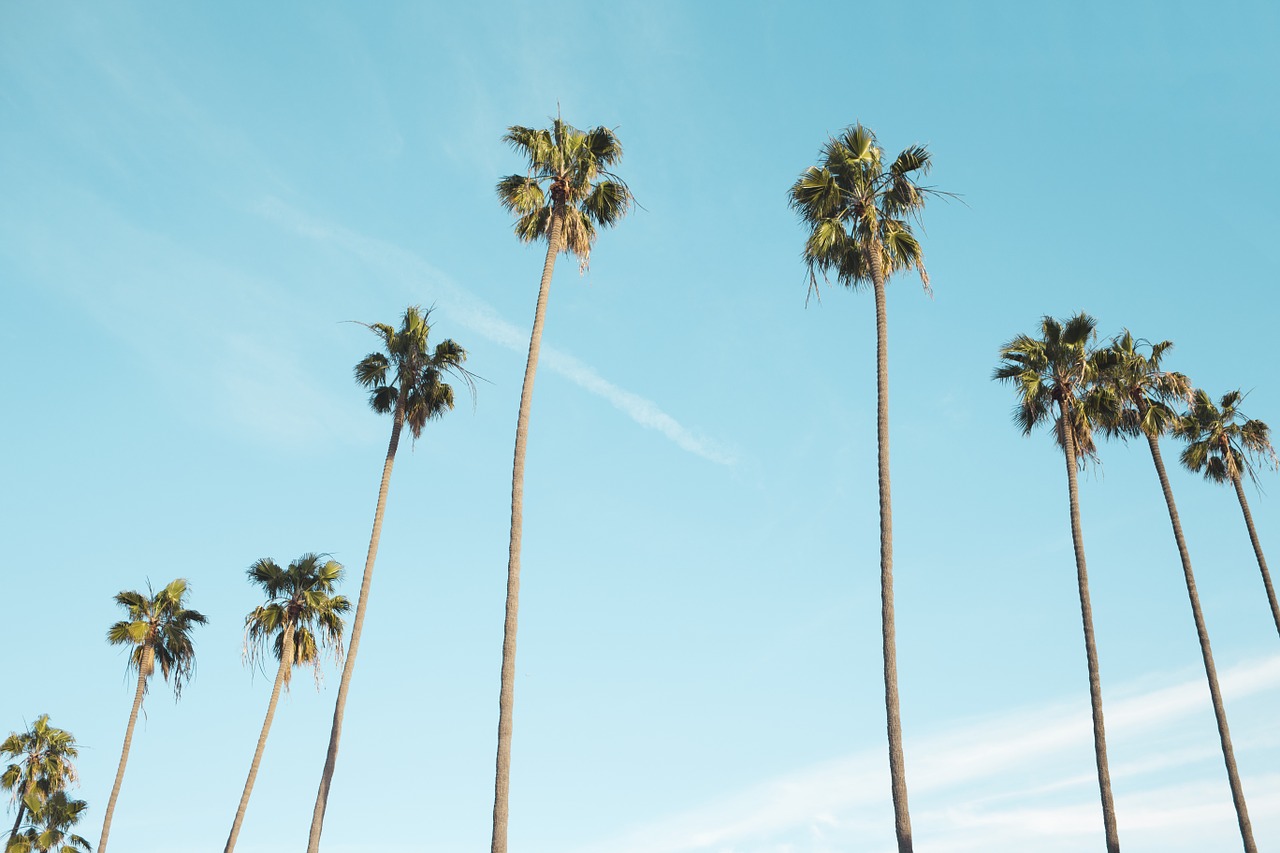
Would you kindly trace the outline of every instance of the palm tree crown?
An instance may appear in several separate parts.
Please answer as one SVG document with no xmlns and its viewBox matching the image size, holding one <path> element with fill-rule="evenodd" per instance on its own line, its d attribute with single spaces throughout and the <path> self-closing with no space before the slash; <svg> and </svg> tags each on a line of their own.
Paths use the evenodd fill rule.
<svg viewBox="0 0 1280 853">
<path fill-rule="evenodd" d="M 1260 420 L 1245 418 L 1238 407 L 1245 397 L 1238 389 L 1222 396 L 1219 406 L 1215 406 L 1209 394 L 1197 388 L 1192 398 L 1190 410 L 1176 425 L 1174 433 L 1189 443 L 1181 455 L 1181 460 L 1191 471 L 1203 473 L 1206 479 L 1219 483 L 1241 481 L 1245 475 L 1256 481 L 1255 462 L 1274 468 L 1277 464 L 1277 456 L 1270 440 L 1270 428 Z"/>
<path fill-rule="evenodd" d="M 84 853 L 90 853 L 92 848 L 90 842 L 82 836 L 69 832 L 70 828 L 76 824 L 88 807 L 87 802 L 83 800 L 70 799 L 64 791 L 57 791 L 32 812 L 26 828 L 14 834 L 5 848 L 5 853 Z"/>
<path fill-rule="evenodd" d="M 393 413 L 409 427 L 414 439 L 418 439 L 427 421 L 440 417 L 455 406 L 453 388 L 444 380 L 447 373 L 462 379 L 474 393 L 474 378 L 462 366 L 467 356 L 466 351 L 451 339 L 444 340 L 432 350 L 429 346 L 430 310 L 424 312 L 417 305 L 406 308 L 399 330 L 383 323 L 363 324 L 382 339 L 386 351 L 370 353 L 357 364 L 354 371 L 357 382 L 370 390 L 369 404 L 379 414 Z"/>
<path fill-rule="evenodd" d="M 52 796 L 78 780 L 72 759 L 78 758 L 78 749 L 73 734 L 50 725 L 48 714 L 41 714 L 27 732 L 11 733 L 0 745 L 0 758 L 13 760 L 0 775 L 0 788 L 11 791 L 18 806 L 18 813 L 10 838 L 17 834 L 25 812 L 38 812 Z"/>
<path fill-rule="evenodd" d="M 1079 313 L 1063 324 L 1048 315 L 1042 319 L 1040 339 L 1022 334 L 1005 344 L 1000 353 L 1003 362 L 993 373 L 994 379 L 1014 383 L 1018 392 L 1018 403 L 1013 410 L 1013 419 L 1025 436 L 1040 424 L 1052 419 L 1057 443 L 1062 449 L 1067 447 L 1064 426 L 1070 423 L 1077 461 L 1096 459 L 1096 445 L 1093 438 L 1096 411 L 1085 399 L 1086 393 L 1098 375 L 1100 362 L 1089 346 L 1095 334 L 1096 320 L 1088 314 Z"/>
<path fill-rule="evenodd" d="M 1097 383 L 1092 390 L 1093 410 L 1098 413 L 1102 428 L 1108 436 L 1124 437 L 1143 435 L 1157 438 L 1171 430 L 1178 419 L 1169 402 L 1191 398 L 1191 385 L 1186 376 L 1180 373 L 1165 371 L 1160 367 L 1163 356 L 1173 345 L 1171 341 L 1155 343 L 1135 339 L 1130 331 L 1125 330 L 1099 353 Z M 1145 356 L 1142 351 L 1144 346 L 1149 350 Z"/>
<path fill-rule="evenodd" d="M 537 129 L 521 126 L 510 126 L 503 139 L 529 161 L 526 175 L 512 175 L 502 178 L 496 187 L 500 203 L 518 218 L 513 229 L 521 241 L 552 240 L 551 228 L 558 215 L 563 224 L 557 237 L 557 250 L 578 257 L 583 270 L 588 266 L 591 248 L 597 236 L 596 226 L 611 227 L 625 215 L 633 203 L 633 197 L 625 182 L 608 169 L 622 157 L 622 146 L 613 131 L 602 126 L 583 132 L 556 117 L 550 129 Z"/>
<path fill-rule="evenodd" d="M 883 153 L 873 132 L 857 123 L 826 143 L 821 153 L 822 163 L 805 170 L 790 189 L 791 205 L 811 230 L 803 251 L 813 291 L 817 290 L 817 272 L 828 278 L 834 274 L 837 281 L 851 288 L 874 282 L 877 271 L 885 280 L 899 270 L 916 269 L 927 292 L 930 286 L 920 245 L 909 222 L 924 206 L 926 196 L 937 192 L 917 183 L 914 176 L 927 174 L 932 161 L 926 148 L 917 144 L 902 150 L 886 171 L 882 164 Z"/>
<path fill-rule="evenodd" d="M 147 595 L 137 591 L 123 591 L 115 596 L 115 601 L 127 611 L 127 618 L 115 623 L 107 630 L 108 643 L 133 647 L 129 657 L 129 669 L 148 679 L 158 663 L 163 678 L 172 685 L 176 700 L 195 671 L 194 647 L 190 634 L 193 626 L 207 624 L 207 618 L 200 613 L 183 607 L 188 588 L 186 579 L 176 579 L 156 593 Z"/>
<path fill-rule="evenodd" d="M 342 636 L 345 626 L 343 615 L 353 607 L 347 597 L 333 593 L 344 572 L 341 564 L 310 552 L 294 561 L 285 570 L 268 557 L 257 561 L 246 571 L 250 580 L 263 588 L 269 603 L 256 607 L 246 618 L 246 654 L 251 662 L 259 658 L 270 640 L 274 658 L 285 664 L 283 678 L 287 688 L 293 667 L 308 665 L 314 667 L 318 677 L 321 649 L 329 648 L 339 660 L 342 654 Z M 287 644 L 291 660 L 283 661 Z M 291 641 L 286 644 L 286 631 Z"/>
</svg>

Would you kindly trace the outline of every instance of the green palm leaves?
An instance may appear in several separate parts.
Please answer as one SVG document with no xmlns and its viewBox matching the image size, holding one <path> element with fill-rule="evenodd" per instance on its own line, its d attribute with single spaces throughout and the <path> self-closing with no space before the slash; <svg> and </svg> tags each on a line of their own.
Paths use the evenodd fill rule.
<svg viewBox="0 0 1280 853">
<path fill-rule="evenodd" d="M 342 636 L 345 626 L 343 617 L 352 607 L 350 600 L 333 592 L 343 573 L 342 565 L 309 552 L 283 568 L 268 558 L 259 559 L 246 571 L 250 580 L 261 587 L 268 599 L 267 604 L 257 606 L 246 618 L 246 653 L 251 663 L 260 658 L 269 642 L 275 659 L 283 665 L 283 679 L 287 687 L 294 667 L 308 665 L 318 669 L 321 651 L 328 648 L 340 659 L 342 654 Z"/>
<path fill-rule="evenodd" d="M 1206 392 L 1198 389 L 1194 394 L 1188 415 L 1177 424 L 1175 434 L 1189 443 L 1180 456 L 1187 469 L 1203 474 L 1206 479 L 1218 483 L 1236 482 L 1247 476 L 1256 481 L 1255 463 L 1274 468 L 1277 464 L 1277 456 L 1270 440 L 1270 428 L 1260 420 L 1246 418 L 1240 410 L 1244 395 L 1238 390 L 1225 394 L 1216 406 Z"/>
<path fill-rule="evenodd" d="M 38 716 L 27 732 L 10 734 L 0 745 L 0 758 L 11 761 L 0 776 L 0 788 L 11 792 L 18 805 L 18 811 L 10 837 L 10 842 L 17 836 L 25 814 L 30 813 L 37 822 L 41 820 L 40 815 L 54 796 L 76 781 L 77 775 L 72 759 L 79 757 L 74 735 L 49 724 L 49 714 Z"/>
<path fill-rule="evenodd" d="M 1093 390 L 1092 408 L 1099 413 L 1105 434 L 1113 436 L 1139 436 L 1158 437 L 1170 432 L 1180 419 L 1170 403 L 1185 402 L 1191 395 L 1191 383 L 1184 374 L 1162 370 L 1161 363 L 1164 355 L 1173 345 L 1171 341 L 1151 343 L 1135 339 L 1127 328 L 1098 354 L 1100 380 Z"/>
<path fill-rule="evenodd" d="M 591 248 L 597 236 L 597 227 L 612 227 L 629 211 L 634 199 L 627 185 L 609 169 L 621 159 L 622 147 L 614 132 L 602 126 L 583 132 L 556 117 L 550 129 L 537 129 L 520 126 L 511 126 L 503 139 L 529 162 L 527 174 L 503 177 L 497 185 L 497 193 L 502 206 L 516 216 L 514 231 L 522 242 L 552 239 L 552 227 L 559 218 L 561 226 L 556 238 L 558 251 L 578 257 L 583 270 L 588 266 Z"/>
<path fill-rule="evenodd" d="M 384 351 L 369 354 L 356 365 L 354 371 L 356 382 L 369 389 L 369 405 L 378 414 L 395 413 L 409 427 L 414 439 L 419 438 L 426 422 L 439 417 L 454 407 L 454 390 L 445 380 L 448 375 L 460 379 L 474 392 L 474 377 L 463 367 L 467 352 L 450 338 L 431 348 L 428 339 L 430 331 L 430 311 L 425 312 L 416 305 L 406 309 L 398 330 L 386 324 L 363 324 L 383 341 Z"/>
<path fill-rule="evenodd" d="M 91 846 L 87 839 L 69 831 L 78 822 L 88 807 L 86 801 L 69 798 L 65 791 L 57 791 L 31 813 L 26 828 L 13 834 L 5 848 L 5 853 L 89 853 Z"/>
<path fill-rule="evenodd" d="M 207 622 L 206 617 L 196 611 L 184 608 L 184 600 L 188 591 L 186 579 L 176 579 L 156 593 L 146 595 L 137 591 L 122 591 L 115 596 L 115 601 L 127 611 L 127 618 L 112 624 L 107 633 L 108 642 L 114 645 L 132 646 L 129 657 L 129 668 L 147 680 L 158 664 L 163 678 L 174 689 L 175 699 L 180 698 L 183 687 L 195 674 L 195 654 L 191 634 L 192 629 Z"/>
<path fill-rule="evenodd" d="M 812 287 L 816 292 L 818 274 L 852 288 L 873 282 L 877 275 L 887 278 L 901 270 L 916 269 L 926 290 L 930 287 L 921 247 L 909 223 L 923 209 L 926 196 L 935 192 L 915 182 L 917 177 L 927 175 L 932 161 L 926 147 L 915 145 L 902 151 L 886 171 L 882 165 L 882 151 L 873 132 L 859 124 L 828 141 L 821 153 L 821 162 L 802 173 L 790 190 L 791 206 L 811 230 L 802 252 Z"/>
</svg>

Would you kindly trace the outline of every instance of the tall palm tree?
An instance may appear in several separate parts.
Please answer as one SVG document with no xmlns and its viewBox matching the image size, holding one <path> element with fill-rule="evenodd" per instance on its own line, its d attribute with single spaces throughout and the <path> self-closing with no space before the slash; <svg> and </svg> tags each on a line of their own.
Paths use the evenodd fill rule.
<svg viewBox="0 0 1280 853">
<path fill-rule="evenodd" d="M 80 819 L 87 806 L 85 800 L 71 800 L 63 789 L 50 795 L 47 800 L 37 803 L 35 809 L 30 812 L 27 826 L 23 831 L 14 833 L 5 847 L 5 853 L 90 853 L 92 848 L 87 839 L 69 831 Z"/>
<path fill-rule="evenodd" d="M 1101 797 L 1107 853 L 1119 852 L 1119 842 L 1107 758 L 1100 678 L 1078 501 L 1077 466 L 1097 454 L 1093 439 L 1094 419 L 1083 397 L 1098 373 L 1098 363 L 1089 346 L 1095 332 L 1096 320 L 1081 312 L 1063 324 L 1051 317 L 1043 317 L 1040 338 L 1020 334 L 1001 348 L 1002 363 L 994 371 L 993 378 L 1014 384 L 1019 400 L 1012 417 L 1025 436 L 1040 424 L 1052 420 L 1056 442 L 1063 451 L 1067 474 L 1070 517 L 1088 669 L 1097 773 Z"/>
<path fill-rule="evenodd" d="M 195 671 L 195 653 L 190 631 L 197 625 L 207 624 L 206 616 L 185 607 L 188 585 L 186 579 L 176 579 L 158 592 L 121 591 L 114 600 L 126 610 L 127 618 L 113 624 L 106 633 L 109 644 L 131 646 L 128 668 L 137 673 L 137 685 L 116 776 L 105 813 L 98 850 L 105 853 L 112 819 L 126 767 L 135 724 L 150 678 L 159 664 L 163 678 L 173 686 L 176 701 Z"/>
<path fill-rule="evenodd" d="M 886 169 L 875 134 L 858 123 L 828 141 L 820 153 L 821 163 L 804 171 L 790 189 L 790 203 L 810 231 L 803 252 L 811 286 L 816 292 L 818 272 L 853 290 L 870 282 L 874 294 L 877 349 L 877 423 L 883 662 L 891 786 L 899 853 L 912 851 L 912 834 L 909 814 L 898 695 L 893 580 L 892 520 L 889 459 L 886 283 L 894 273 L 915 268 L 927 292 L 930 286 L 920 245 L 912 231 L 910 220 L 918 215 L 932 190 L 917 183 L 916 177 L 926 175 L 932 162 L 926 148 L 916 145 L 903 150 Z"/>
<path fill-rule="evenodd" d="M 500 204 L 517 217 L 514 230 L 521 242 L 546 241 L 547 245 L 522 388 L 514 451 L 508 574 L 504 627 L 492 842 L 492 853 L 506 853 L 516 645 L 519 597 L 524 471 L 530 409 L 551 280 L 556 257 L 561 253 L 577 256 L 581 270 L 586 270 L 598 227 L 611 227 L 629 211 L 633 200 L 627 185 L 609 169 L 622 158 L 622 146 L 613 132 L 601 126 L 584 132 L 555 118 L 550 130 L 511 125 L 503 139 L 528 161 L 527 174 L 506 176 L 496 185 Z"/>
<path fill-rule="evenodd" d="M 1225 394 L 1217 407 L 1206 392 L 1198 389 L 1193 396 L 1190 411 L 1175 427 L 1175 434 L 1189 443 L 1180 456 L 1182 463 L 1193 472 L 1202 472 L 1206 479 L 1218 483 L 1231 482 L 1238 498 L 1261 573 L 1275 624 L 1280 633 L 1280 608 L 1242 484 L 1245 475 L 1256 481 L 1255 462 L 1276 468 L 1277 456 L 1270 440 L 1270 429 L 1263 421 L 1246 418 L 1238 409 L 1245 396 L 1238 390 Z"/>
<path fill-rule="evenodd" d="M 318 678 L 321 649 L 329 648 L 339 660 L 342 653 L 342 636 L 345 625 L 342 615 L 351 609 L 351 602 L 344 596 L 333 594 L 343 572 L 341 564 L 308 552 L 283 569 L 270 558 L 259 559 L 246 571 L 250 580 L 263 588 L 269 602 L 255 608 L 246 618 L 246 655 L 250 663 L 258 661 L 270 640 L 273 654 L 279 662 L 266 715 L 242 795 L 225 848 L 225 853 L 233 850 L 244 819 L 282 687 L 288 689 L 294 667 L 305 665 L 315 666 Z"/>
<path fill-rule="evenodd" d="M 1225 708 L 1218 680 L 1207 627 L 1199 599 L 1191 561 L 1159 445 L 1159 438 L 1171 429 L 1178 417 L 1168 403 L 1191 397 L 1191 385 L 1183 374 L 1163 370 L 1160 364 L 1164 355 L 1173 344 L 1169 341 L 1151 343 L 1135 340 L 1129 330 L 1124 330 L 1101 355 L 1101 367 L 1095 398 L 1099 402 L 1107 435 L 1126 437 L 1144 436 L 1148 445 L 1164 496 L 1181 562 L 1209 688 L 1234 805 L 1245 850 L 1251 853 L 1257 852 L 1243 790 L 1234 755 Z"/>
<path fill-rule="evenodd" d="M 407 424 L 414 439 L 418 439 L 428 421 L 441 417 L 454 406 L 453 388 L 444 380 L 450 375 L 462 380 L 474 394 L 473 376 L 463 367 L 467 356 L 466 351 L 450 338 L 431 348 L 429 344 L 430 312 L 411 305 L 406 309 L 399 329 L 386 324 L 363 324 L 381 340 L 384 351 L 370 353 L 354 367 L 356 382 L 369 390 L 369 404 L 376 413 L 392 415 L 391 435 L 383 466 L 372 531 L 351 636 L 338 690 L 326 759 L 311 823 L 308 853 L 318 851 L 328 797 L 335 769 L 346 702 L 361 636 L 381 530 L 392 469 L 402 430 Z"/>
<path fill-rule="evenodd" d="M 48 714 L 41 714 L 27 732 L 11 733 L 0 745 L 0 759 L 13 759 L 0 776 L 0 788 L 10 791 L 18 805 L 16 818 L 10 834 L 10 840 L 17 835 L 27 810 L 37 809 L 51 796 L 76 781 L 77 775 L 72 759 L 78 758 L 78 749 L 73 734 L 50 725 Z"/>
</svg>

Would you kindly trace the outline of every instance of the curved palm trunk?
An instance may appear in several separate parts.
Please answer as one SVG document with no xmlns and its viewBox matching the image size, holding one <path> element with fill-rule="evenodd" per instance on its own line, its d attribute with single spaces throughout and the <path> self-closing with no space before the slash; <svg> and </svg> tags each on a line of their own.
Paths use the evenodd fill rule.
<svg viewBox="0 0 1280 853">
<path fill-rule="evenodd" d="M 11 841 L 17 836 L 26 807 L 25 799 L 30 796 L 34 789 L 35 783 L 34 776 L 28 780 L 23 797 L 18 798 L 18 808 L 15 822 L 8 840 Z"/>
<path fill-rule="evenodd" d="M 335 769 L 347 696 L 355 664 L 371 583 L 371 579 L 379 542 L 390 478 L 404 420 L 404 394 L 402 389 L 398 396 L 394 413 L 392 430 L 381 479 L 374 520 L 352 632 L 338 690 L 328 750 L 315 804 L 307 849 L 308 853 L 317 853 L 330 789 Z"/>
<path fill-rule="evenodd" d="M 154 649 L 147 648 L 140 663 L 137 688 L 126 730 L 121 757 L 113 786 L 105 812 L 100 839 L 97 849 L 100 853 L 105 853 L 112 819 L 125 771 L 135 725 L 145 692 L 147 680 L 154 668 Z"/>
<path fill-rule="evenodd" d="M 1068 418 L 1068 412 L 1062 411 L 1062 419 L 1069 492 L 1069 503 L 1073 545 L 1077 570 L 1079 594 L 1087 657 L 1096 764 L 1102 805 L 1107 853 L 1120 853 L 1119 840 L 1108 766 L 1099 669 L 1078 501 L 1078 489 L 1074 432 Z"/>
<path fill-rule="evenodd" d="M 1223 754 L 1244 848 L 1247 853 L 1257 853 L 1243 790 L 1234 755 L 1223 701 L 1217 677 L 1207 629 L 1201 608 L 1191 563 L 1173 496 L 1156 438 L 1148 434 L 1147 438 L 1164 495 L 1181 561 L 1210 691 Z"/>
<path fill-rule="evenodd" d="M 548 238 L 548 246 L 541 279 L 520 402 L 514 450 L 508 572 L 500 687 L 500 700 L 491 853 L 507 853 L 511 744 L 513 728 L 514 684 L 520 577 L 524 471 L 528 427 L 532 397 L 549 292 L 556 257 L 560 249 L 564 209 L 562 198 L 554 206 Z"/>
<path fill-rule="evenodd" d="M 284 628 L 281 661 L 275 680 L 264 722 L 253 758 L 244 790 L 223 853 L 231 853 L 234 849 L 247 809 L 248 804 L 260 765 L 282 686 L 286 680 L 292 665 L 294 644 L 293 639 L 293 625 L 286 624 Z"/>
<path fill-rule="evenodd" d="M 1278 632 L 1280 632 L 1280 607 L 1277 603 L 1277 597 L 1256 531 L 1240 477 L 1232 480 L 1239 501 L 1262 576 L 1269 603 Z"/>
<path fill-rule="evenodd" d="M 912 853 L 913 846 L 905 772 L 897 676 L 893 581 L 893 555 L 889 455 L 887 341 L 887 314 L 885 290 L 879 244 L 872 246 L 871 261 L 876 313 L 877 355 L 877 415 L 878 479 L 880 522 L 880 564 L 881 578 L 883 667 L 892 800 L 895 814 L 895 829 L 899 853 Z"/>
</svg>

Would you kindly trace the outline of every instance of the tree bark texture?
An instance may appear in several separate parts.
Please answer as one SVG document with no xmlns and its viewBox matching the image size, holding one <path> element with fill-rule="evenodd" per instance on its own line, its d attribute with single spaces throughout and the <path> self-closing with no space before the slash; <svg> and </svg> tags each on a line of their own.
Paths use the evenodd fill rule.
<svg viewBox="0 0 1280 853">
<path fill-rule="evenodd" d="M 100 853 L 105 853 L 111 824 L 122 783 L 126 767 L 135 725 L 145 692 L 147 680 L 154 668 L 154 650 L 148 647 L 144 651 L 139 667 L 138 681 L 134 700 L 128 722 L 117 772 L 105 812 L 100 839 L 97 849 Z"/>
<path fill-rule="evenodd" d="M 282 657 L 275 680 L 268 707 L 246 782 L 225 848 L 223 853 L 231 853 L 234 848 L 247 811 L 247 807 L 260 765 L 282 687 L 287 679 L 292 663 L 294 645 L 293 640 L 293 624 L 286 623 L 283 628 Z"/>
<path fill-rule="evenodd" d="M 381 479 L 372 531 L 350 640 L 338 689 L 328 749 L 314 809 L 307 849 L 308 853 L 318 853 L 327 801 L 335 769 L 346 702 L 360 641 L 383 520 L 391 473 L 405 416 L 405 396 L 402 388 L 398 395 L 394 412 L 392 430 Z"/>
<path fill-rule="evenodd" d="M 564 201 L 557 201 L 554 207 L 522 388 L 514 448 L 509 554 L 500 686 L 500 698 L 491 853 L 507 853 L 511 748 L 513 729 L 514 687 L 520 577 L 524 473 L 528 427 L 531 404 L 550 287 L 555 262 L 560 249 L 564 216 Z"/>
<path fill-rule="evenodd" d="M 1269 603 L 1278 632 L 1280 632 L 1280 607 L 1277 603 L 1277 597 L 1258 537 L 1240 477 L 1232 481 L 1239 501 L 1262 576 Z"/>
<path fill-rule="evenodd" d="M 1245 853 L 1257 853 L 1243 790 L 1235 759 L 1223 700 L 1218 681 L 1207 628 L 1203 615 L 1189 555 L 1173 495 L 1156 437 L 1148 435 L 1147 438 L 1167 506 L 1181 562 L 1198 637 L 1234 805 Z"/>
<path fill-rule="evenodd" d="M 1114 804 L 1108 766 L 1099 669 L 1079 509 L 1078 494 L 1076 445 L 1070 411 L 1060 407 L 1068 482 L 1071 528 L 1078 580 L 1078 586 L 1087 657 L 1096 765 L 1102 806 L 1107 853 L 1119 853 L 1120 849 Z"/>
</svg>

